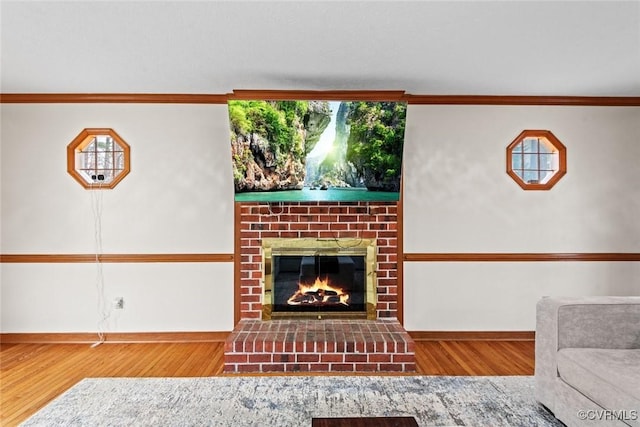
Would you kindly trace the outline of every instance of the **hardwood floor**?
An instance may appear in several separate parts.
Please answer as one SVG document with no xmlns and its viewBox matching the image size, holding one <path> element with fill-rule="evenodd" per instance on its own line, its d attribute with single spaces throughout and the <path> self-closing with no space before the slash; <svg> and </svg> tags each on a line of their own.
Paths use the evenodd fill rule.
<svg viewBox="0 0 640 427">
<path fill-rule="evenodd" d="M 195 342 L 191 343 L 121 344 L 105 344 L 92 348 L 86 344 L 0 344 L 0 426 L 16 426 L 66 390 L 85 377 L 190 377 L 222 375 L 224 351 L 224 343 L 210 342 Z M 418 375 L 532 375 L 534 367 L 534 341 L 416 341 L 416 358 Z"/>
<path fill-rule="evenodd" d="M 534 369 L 534 356 L 535 350 L 533 341 L 417 341 L 415 350 L 418 373 L 425 375 L 483 376 L 529 375 L 533 375 Z"/>
</svg>

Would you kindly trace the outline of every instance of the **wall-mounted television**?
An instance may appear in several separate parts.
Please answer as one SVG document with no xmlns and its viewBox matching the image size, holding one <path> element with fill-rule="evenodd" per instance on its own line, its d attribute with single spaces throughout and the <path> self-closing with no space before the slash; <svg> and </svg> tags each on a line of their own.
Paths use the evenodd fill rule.
<svg viewBox="0 0 640 427">
<path fill-rule="evenodd" d="M 403 102 L 376 101 L 276 100 L 228 100 L 228 109 L 230 125 L 235 201 L 258 202 L 353 201 L 399 201 L 407 103 Z"/>
</svg>

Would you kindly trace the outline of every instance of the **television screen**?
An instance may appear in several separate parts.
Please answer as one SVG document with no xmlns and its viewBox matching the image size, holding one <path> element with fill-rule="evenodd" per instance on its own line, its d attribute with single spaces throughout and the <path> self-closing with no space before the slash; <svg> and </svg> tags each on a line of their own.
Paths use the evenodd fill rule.
<svg viewBox="0 0 640 427">
<path fill-rule="evenodd" d="M 231 147 L 236 201 L 259 202 L 330 201 L 395 201 L 399 200 L 407 102 L 284 100 L 280 101 L 248 100 L 228 100 L 228 107 L 231 135 Z"/>
</svg>

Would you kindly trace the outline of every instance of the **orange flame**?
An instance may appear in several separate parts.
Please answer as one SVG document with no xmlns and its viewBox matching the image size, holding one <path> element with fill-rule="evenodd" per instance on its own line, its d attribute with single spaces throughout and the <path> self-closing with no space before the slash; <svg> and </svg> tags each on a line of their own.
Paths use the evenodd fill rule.
<svg viewBox="0 0 640 427">
<path fill-rule="evenodd" d="M 332 286 L 328 283 L 328 279 L 321 280 L 318 276 L 313 284 L 307 285 L 300 283 L 298 284 L 299 288 L 286 302 L 290 305 L 333 305 L 342 304 L 347 306 L 350 298 L 348 293 L 347 295 L 342 288 Z"/>
</svg>

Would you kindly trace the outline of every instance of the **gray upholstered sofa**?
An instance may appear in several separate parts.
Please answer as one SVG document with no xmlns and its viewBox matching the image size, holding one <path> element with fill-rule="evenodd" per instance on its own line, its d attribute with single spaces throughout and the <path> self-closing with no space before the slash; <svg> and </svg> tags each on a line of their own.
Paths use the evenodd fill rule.
<svg viewBox="0 0 640 427">
<path fill-rule="evenodd" d="M 640 426 L 640 297 L 602 297 L 564 298 L 546 297 L 538 301 L 535 352 L 535 387 L 536 399 L 551 411 L 561 421 L 568 426 Z"/>
</svg>

